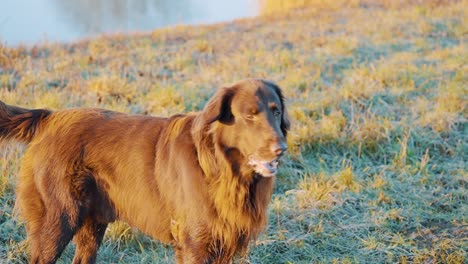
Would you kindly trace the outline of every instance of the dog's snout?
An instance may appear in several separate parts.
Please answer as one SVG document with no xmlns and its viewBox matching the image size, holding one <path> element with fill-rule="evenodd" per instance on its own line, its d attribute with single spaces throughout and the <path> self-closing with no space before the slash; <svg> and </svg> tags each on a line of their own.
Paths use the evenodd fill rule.
<svg viewBox="0 0 468 264">
<path fill-rule="evenodd" d="M 274 153 L 278 156 L 282 156 L 287 150 L 288 149 L 286 143 L 282 142 L 278 142 L 280 143 L 275 144 L 272 149 Z"/>
</svg>

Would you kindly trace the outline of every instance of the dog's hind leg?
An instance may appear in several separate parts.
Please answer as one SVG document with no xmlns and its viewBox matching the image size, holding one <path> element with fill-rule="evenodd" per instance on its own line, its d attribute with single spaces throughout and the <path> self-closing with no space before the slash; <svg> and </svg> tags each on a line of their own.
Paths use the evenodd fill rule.
<svg viewBox="0 0 468 264">
<path fill-rule="evenodd" d="M 48 210 L 46 218 L 43 224 L 40 236 L 40 259 L 39 263 L 55 263 L 61 254 L 72 238 L 77 229 L 77 225 L 72 225 L 70 219 L 69 215 L 62 211 L 52 210 Z"/>
<path fill-rule="evenodd" d="M 18 206 L 22 216 L 26 222 L 26 228 L 31 251 L 30 263 L 38 264 L 47 263 L 55 263 L 62 252 L 73 236 L 74 231 L 78 226 L 70 224 L 70 216 L 63 211 L 50 205 L 44 203 L 39 192 L 33 182 L 29 181 L 21 181 L 18 187 Z"/>
<path fill-rule="evenodd" d="M 40 264 L 47 263 L 55 263 L 76 232 L 79 230 L 88 211 L 81 201 L 74 198 L 72 188 L 72 179 L 76 178 L 76 173 L 68 173 L 63 168 L 48 166 L 44 163 L 40 163 L 42 166 L 32 169 L 31 165 L 38 161 L 29 159 L 31 151 L 26 151 L 18 187 L 18 205 L 21 214 L 27 223 L 27 231 L 29 238 L 31 249 L 31 254 L 30 263 Z"/>
<path fill-rule="evenodd" d="M 45 217 L 46 214 L 44 205 L 33 178 L 32 170 L 30 167 L 26 157 L 24 158 L 20 173 L 20 180 L 17 185 L 17 189 L 16 209 L 19 210 L 21 217 L 26 223 L 26 229 L 31 255 L 30 263 L 39 263 L 39 257 L 41 253 L 40 244 L 40 235 Z"/>
<path fill-rule="evenodd" d="M 83 225 L 74 236 L 74 241 L 76 244 L 76 248 L 75 255 L 73 260 L 73 264 L 90 264 L 96 262 L 97 252 L 104 235 L 108 223 L 100 223 L 91 217 L 87 217 Z"/>
</svg>

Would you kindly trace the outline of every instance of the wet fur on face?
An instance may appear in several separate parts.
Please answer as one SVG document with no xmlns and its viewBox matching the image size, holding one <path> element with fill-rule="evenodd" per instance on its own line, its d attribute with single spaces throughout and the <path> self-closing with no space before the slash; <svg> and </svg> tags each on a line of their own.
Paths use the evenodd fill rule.
<svg viewBox="0 0 468 264">
<path fill-rule="evenodd" d="M 283 96 L 278 85 L 265 80 L 248 79 L 218 90 L 200 113 L 177 115 L 167 118 L 125 114 L 99 109 L 84 108 L 55 111 L 41 109 L 31 110 L 5 104 L 0 101 L 0 139 L 15 140 L 30 145 L 24 155 L 17 190 L 17 207 L 26 224 L 31 253 L 31 263 L 53 263 L 58 259 L 66 245 L 73 239 L 76 244 L 74 263 L 95 263 L 98 249 L 108 224 L 116 220 L 123 220 L 156 239 L 174 246 L 177 263 L 229 263 L 237 255 L 246 255 L 250 241 L 256 238 L 266 224 L 268 203 L 271 197 L 278 161 L 287 148 L 286 139 L 289 123 Z"/>
</svg>

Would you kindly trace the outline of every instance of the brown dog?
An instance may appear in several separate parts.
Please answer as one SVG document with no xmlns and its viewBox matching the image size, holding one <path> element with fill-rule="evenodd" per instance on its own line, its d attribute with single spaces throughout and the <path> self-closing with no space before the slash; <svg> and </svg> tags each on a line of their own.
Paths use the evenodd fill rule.
<svg viewBox="0 0 468 264">
<path fill-rule="evenodd" d="M 17 206 L 26 222 L 31 251 L 31 263 L 54 263 L 72 238 L 77 245 L 73 263 L 93 263 L 108 223 L 120 218 L 160 241 L 174 245 L 177 263 L 229 263 L 235 255 L 246 255 L 249 241 L 255 238 L 266 223 L 267 211 L 279 159 L 287 149 L 286 138 L 289 124 L 281 90 L 276 84 L 263 80 L 249 79 L 219 90 L 200 113 L 174 116 L 167 118 L 124 114 L 100 109 L 73 109 L 61 111 L 29 110 L 0 103 L 0 138 L 16 140 L 30 144 L 23 159 L 17 191 Z"/>
</svg>

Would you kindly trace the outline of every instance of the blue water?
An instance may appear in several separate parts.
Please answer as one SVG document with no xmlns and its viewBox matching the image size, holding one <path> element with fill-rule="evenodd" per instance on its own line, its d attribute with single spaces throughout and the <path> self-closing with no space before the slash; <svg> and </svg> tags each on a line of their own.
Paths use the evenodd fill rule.
<svg viewBox="0 0 468 264">
<path fill-rule="evenodd" d="M 2 0 L 0 6 L 0 42 L 9 46 L 16 46 L 20 44 L 31 45 L 43 42 L 68 42 L 101 34 L 110 33 L 138 31 L 145 32 L 167 26 L 179 24 L 204 24 L 228 21 L 239 18 L 256 16 L 258 12 L 258 0 L 252 0 L 109 0 Z"/>
</svg>

